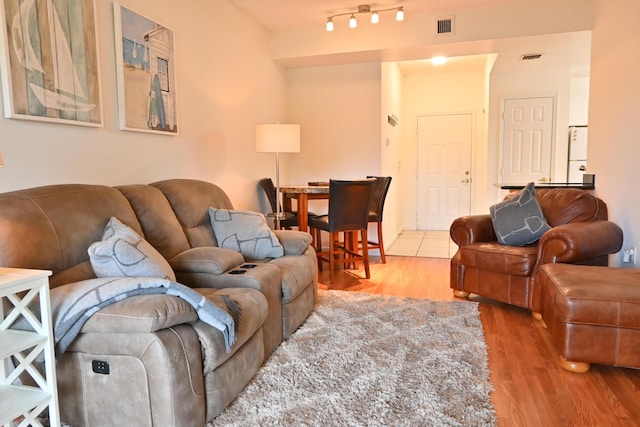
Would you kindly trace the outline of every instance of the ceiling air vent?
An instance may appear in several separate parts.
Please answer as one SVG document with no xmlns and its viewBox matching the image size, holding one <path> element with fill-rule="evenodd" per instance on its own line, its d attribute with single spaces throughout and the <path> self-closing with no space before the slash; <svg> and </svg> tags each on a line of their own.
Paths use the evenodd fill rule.
<svg viewBox="0 0 640 427">
<path fill-rule="evenodd" d="M 453 34 L 454 28 L 454 22 L 453 17 L 445 17 L 437 20 L 436 33 L 438 35 Z"/>
<path fill-rule="evenodd" d="M 532 60 L 536 60 L 541 58 L 542 54 L 525 54 L 521 56 L 521 60 L 524 61 Z"/>
</svg>

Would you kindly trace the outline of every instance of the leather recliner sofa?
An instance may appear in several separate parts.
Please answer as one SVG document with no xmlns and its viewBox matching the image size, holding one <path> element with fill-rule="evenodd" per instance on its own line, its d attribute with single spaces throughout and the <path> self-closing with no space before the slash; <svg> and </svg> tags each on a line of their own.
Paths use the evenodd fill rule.
<svg viewBox="0 0 640 427">
<path fill-rule="evenodd" d="M 499 244 L 489 214 L 458 217 L 450 226 L 450 236 L 459 248 L 451 260 L 450 284 L 455 296 L 463 298 L 472 293 L 531 310 L 535 318 L 540 318 L 542 299 L 540 288 L 535 282 L 536 273 L 542 265 L 550 263 L 563 263 L 608 266 L 608 255 L 620 250 L 622 243 L 622 229 L 608 219 L 606 203 L 584 190 L 567 188 L 536 188 L 536 196 L 546 220 L 551 227 L 536 243 L 525 246 L 511 246 Z"/>
<path fill-rule="evenodd" d="M 226 309 L 223 299 L 232 298 L 241 310 L 236 340 L 227 353 L 222 333 L 200 320 L 193 308 L 179 298 L 167 294 L 137 295 L 102 308 L 87 321 L 78 335 L 64 353 L 58 356 L 56 367 L 61 418 L 74 427 L 126 425 L 185 426 L 201 427 L 222 411 L 248 383 L 271 352 L 307 318 L 315 303 L 317 288 L 317 260 L 308 235 L 295 231 L 275 231 L 285 247 L 285 256 L 274 259 L 251 260 L 256 266 L 242 275 L 229 274 L 247 261 L 237 252 L 218 247 L 204 206 L 234 208 L 226 194 L 213 184 L 192 180 L 169 180 L 162 183 L 116 187 L 81 184 L 65 184 L 39 187 L 0 194 L 0 266 L 51 270 L 50 285 L 53 300 L 63 298 L 68 285 L 95 278 L 87 250 L 92 243 L 100 240 L 108 220 L 114 216 L 141 235 L 168 260 L 179 282 L 193 288 L 219 307 Z M 93 367 L 96 362 L 109 366 L 108 374 Z"/>
</svg>

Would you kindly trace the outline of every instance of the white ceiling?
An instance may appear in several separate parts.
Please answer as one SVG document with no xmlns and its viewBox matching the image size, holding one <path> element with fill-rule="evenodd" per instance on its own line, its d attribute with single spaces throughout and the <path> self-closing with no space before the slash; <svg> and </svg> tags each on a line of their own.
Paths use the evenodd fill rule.
<svg viewBox="0 0 640 427">
<path fill-rule="evenodd" d="M 499 54 L 494 66 L 494 72 L 508 72 L 524 68 L 528 70 L 564 68 L 588 68 L 590 64 L 590 32 L 565 33 L 508 39 L 481 41 L 482 46 L 475 52 L 470 51 L 449 61 L 446 67 L 469 65 L 473 67 L 485 62 L 486 53 L 494 52 Z M 235 5 L 267 29 L 276 32 L 295 28 L 324 27 L 328 16 L 358 10 L 358 2 L 351 3 L 344 0 L 229 0 Z M 403 6 L 406 15 L 442 14 L 446 15 L 464 10 L 492 7 L 519 5 L 538 2 L 540 0 L 381 0 L 369 3 L 372 10 Z M 403 61 L 399 63 L 403 74 L 427 73 L 437 69 L 427 61 Z M 519 58 L 525 54 L 540 53 L 544 56 L 539 60 L 522 62 Z"/>
</svg>

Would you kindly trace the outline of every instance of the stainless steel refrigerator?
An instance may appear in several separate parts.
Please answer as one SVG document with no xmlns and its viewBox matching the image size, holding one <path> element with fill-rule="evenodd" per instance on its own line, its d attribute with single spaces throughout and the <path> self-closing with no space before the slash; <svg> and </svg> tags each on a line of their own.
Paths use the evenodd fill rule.
<svg viewBox="0 0 640 427">
<path fill-rule="evenodd" d="M 567 178 L 567 183 L 583 183 L 583 174 L 587 173 L 587 134 L 588 130 L 587 126 L 571 126 L 569 129 L 569 154 Z"/>
</svg>

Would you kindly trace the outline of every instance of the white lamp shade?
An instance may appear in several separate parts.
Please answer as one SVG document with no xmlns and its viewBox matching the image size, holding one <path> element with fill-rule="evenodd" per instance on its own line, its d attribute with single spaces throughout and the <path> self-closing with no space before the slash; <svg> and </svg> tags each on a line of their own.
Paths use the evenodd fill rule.
<svg viewBox="0 0 640 427">
<path fill-rule="evenodd" d="M 256 151 L 261 152 L 292 153 L 300 152 L 300 125 L 290 124 L 258 124 L 256 127 Z"/>
</svg>

